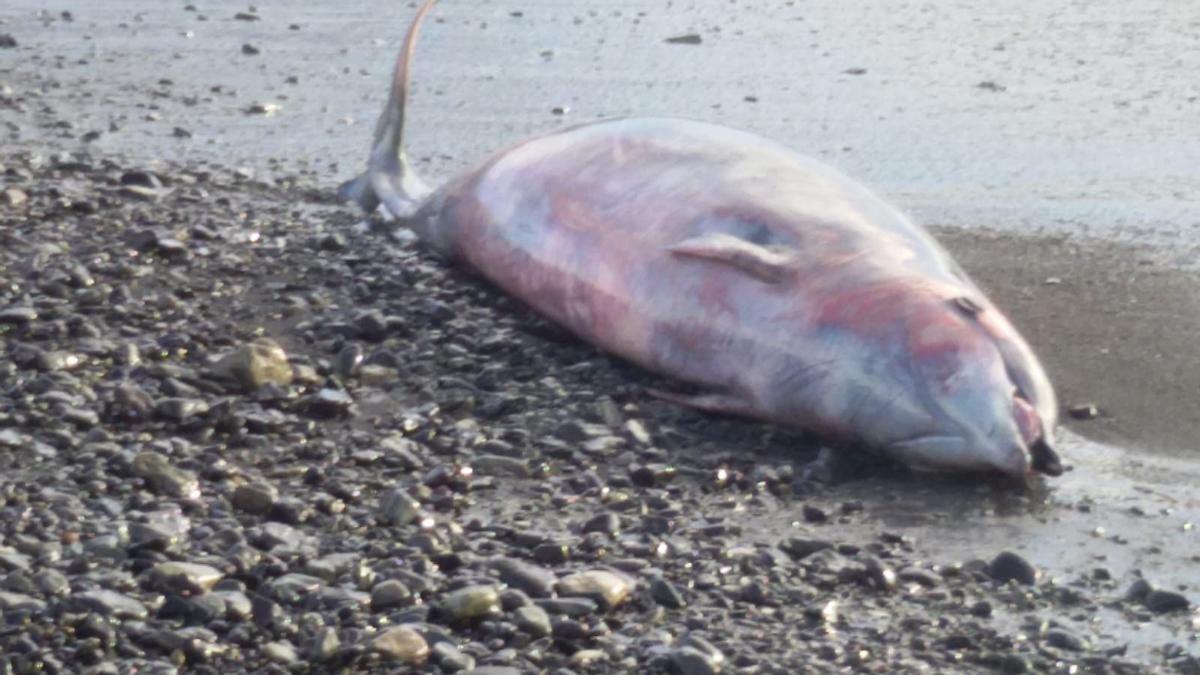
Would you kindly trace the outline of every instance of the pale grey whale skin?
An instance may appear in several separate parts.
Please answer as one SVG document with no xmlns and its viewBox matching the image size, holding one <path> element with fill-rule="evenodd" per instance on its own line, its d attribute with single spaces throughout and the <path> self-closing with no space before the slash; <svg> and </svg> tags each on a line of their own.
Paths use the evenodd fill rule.
<svg viewBox="0 0 1200 675">
<path fill-rule="evenodd" d="M 698 408 L 747 416 L 813 432 L 833 445 L 866 447 L 922 469 L 1060 474 L 1062 465 L 1050 445 L 1057 422 L 1057 399 L 1040 363 L 1020 334 L 928 233 L 863 186 L 823 164 L 756 135 L 698 121 L 660 118 L 612 119 L 561 129 L 520 142 L 434 191 L 411 171 L 402 148 L 409 67 L 419 26 L 435 0 L 428 0 L 413 19 L 395 67 L 390 98 L 380 118 L 366 172 L 342 186 L 341 194 L 370 212 L 381 206 L 439 253 L 460 262 L 595 346 L 652 370 L 698 385 L 710 393 L 692 396 L 658 394 Z"/>
</svg>

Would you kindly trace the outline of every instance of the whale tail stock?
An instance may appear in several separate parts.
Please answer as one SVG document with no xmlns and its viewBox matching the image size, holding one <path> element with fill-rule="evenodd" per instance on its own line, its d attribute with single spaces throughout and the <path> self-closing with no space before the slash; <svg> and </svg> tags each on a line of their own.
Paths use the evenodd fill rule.
<svg viewBox="0 0 1200 675">
<path fill-rule="evenodd" d="M 417 12 L 410 25 L 395 64 L 389 97 L 377 122 L 366 171 L 355 178 L 342 184 L 337 192 L 342 198 L 355 203 L 367 213 L 375 211 L 381 203 L 392 217 L 402 219 L 410 217 L 430 191 L 424 182 L 413 171 L 404 152 L 403 139 L 406 106 L 408 95 L 410 66 L 421 23 L 437 0 L 426 0 Z"/>
</svg>

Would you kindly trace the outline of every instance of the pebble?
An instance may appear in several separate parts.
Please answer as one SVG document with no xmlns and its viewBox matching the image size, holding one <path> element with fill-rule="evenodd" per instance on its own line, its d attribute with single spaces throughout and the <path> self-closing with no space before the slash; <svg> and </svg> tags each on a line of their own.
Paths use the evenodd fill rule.
<svg viewBox="0 0 1200 675">
<path fill-rule="evenodd" d="M 621 522 L 618 515 L 610 512 L 606 512 L 593 517 L 584 523 L 581 531 L 586 534 L 592 532 L 603 533 L 611 536 L 615 536 L 620 532 Z"/>
<path fill-rule="evenodd" d="M 1177 592 L 1159 589 L 1148 591 L 1142 603 L 1151 611 L 1157 614 L 1186 611 L 1190 606 L 1190 601 L 1183 595 Z"/>
<path fill-rule="evenodd" d="M 391 488 L 380 497 L 377 513 L 381 523 L 399 526 L 410 524 L 420 515 L 420 504 L 405 491 L 399 488 Z"/>
<path fill-rule="evenodd" d="M 465 653 L 449 642 L 436 642 L 432 648 L 432 658 L 444 672 L 459 672 L 472 669 L 475 665 L 475 658 Z"/>
<path fill-rule="evenodd" d="M 1044 642 L 1049 646 L 1070 651 L 1084 651 L 1087 647 L 1086 643 L 1076 635 L 1070 632 L 1060 628 L 1047 630 L 1043 637 Z"/>
<path fill-rule="evenodd" d="M 275 641 L 264 644 L 261 649 L 263 654 L 268 660 L 286 665 L 290 665 L 301 661 L 293 644 L 285 642 Z"/>
<path fill-rule="evenodd" d="M 833 547 L 833 543 L 825 540 L 821 540 L 793 537 L 785 539 L 778 547 L 792 557 L 797 560 L 802 560 L 813 554 Z"/>
<path fill-rule="evenodd" d="M 350 395 L 341 390 L 330 388 L 323 388 L 305 399 L 307 410 L 312 416 L 323 419 L 330 419 L 349 416 L 352 412 L 354 407 L 354 400 Z"/>
<path fill-rule="evenodd" d="M 549 636 L 553 630 L 550 617 L 546 610 L 536 605 L 526 605 L 516 609 L 513 613 L 514 621 L 519 628 L 534 637 L 539 638 Z"/>
<path fill-rule="evenodd" d="M 716 659 L 700 650 L 690 646 L 685 646 L 671 651 L 669 659 L 672 667 L 678 675 L 715 675 L 722 672 L 721 661 Z"/>
<path fill-rule="evenodd" d="M 113 591 L 102 589 L 74 593 L 71 597 L 72 604 L 81 611 L 92 611 L 118 619 L 144 620 L 148 617 L 149 613 L 145 606 L 138 601 L 125 595 Z"/>
<path fill-rule="evenodd" d="M 184 591 L 192 593 L 200 593 L 212 590 L 215 585 L 224 578 L 224 574 L 219 570 L 211 566 L 197 563 L 177 562 L 172 562 L 157 563 L 150 571 L 150 579 L 152 584 L 161 589 L 169 591 Z"/>
<path fill-rule="evenodd" d="M 248 513 L 260 515 L 269 512 L 279 498 L 279 490 L 270 484 L 258 482 L 237 486 L 231 497 L 231 502 L 235 508 Z"/>
<path fill-rule="evenodd" d="M 599 609 L 597 602 L 589 598 L 579 597 L 569 597 L 565 598 L 548 598 L 535 600 L 535 605 L 540 607 L 552 615 L 562 615 L 570 617 L 581 617 L 595 614 Z"/>
<path fill-rule="evenodd" d="M 0 324 L 26 324 L 31 322 L 37 320 L 39 315 L 35 309 L 31 307 L 11 307 L 0 310 Z"/>
<path fill-rule="evenodd" d="M 1015 553 L 1006 551 L 999 554 L 992 560 L 987 569 L 989 576 L 999 582 L 1004 583 L 1015 580 L 1018 584 L 1033 586 L 1036 582 L 1038 573 L 1035 567 L 1022 557 Z"/>
<path fill-rule="evenodd" d="M 190 472 L 176 467 L 163 455 L 153 452 L 143 452 L 136 456 L 132 464 L 134 474 L 142 478 L 154 489 L 170 497 L 194 499 L 200 497 L 200 488 L 198 479 Z"/>
<path fill-rule="evenodd" d="M 45 608 L 46 604 L 44 601 L 29 595 L 0 591 L 0 611 L 9 612 L 23 611 L 40 612 Z"/>
<path fill-rule="evenodd" d="M 159 400 L 155 405 L 155 413 L 161 417 L 179 423 L 186 422 L 196 417 L 204 415 L 209 411 L 209 405 L 204 400 L 175 397 Z"/>
<path fill-rule="evenodd" d="M 380 655 L 383 659 L 418 666 L 422 665 L 428 660 L 431 650 L 425 638 L 415 630 L 406 626 L 400 626 L 385 630 L 371 640 L 370 647 L 372 651 Z"/>
<path fill-rule="evenodd" d="M 412 597 L 412 592 L 403 582 L 393 579 L 389 579 L 380 582 L 372 588 L 370 598 L 371 606 L 374 611 L 384 611 L 408 604 Z"/>
<path fill-rule="evenodd" d="M 633 589 L 633 582 L 623 575 L 604 570 L 594 570 L 568 575 L 558 581 L 557 592 L 560 597 L 581 596 L 597 600 L 607 609 L 616 608 L 626 601 Z"/>
<path fill-rule="evenodd" d="M 321 627 L 307 643 L 304 652 L 307 660 L 317 663 L 323 663 L 330 660 L 337 654 L 341 644 L 336 629 L 329 627 Z"/>
<path fill-rule="evenodd" d="M 496 570 L 500 580 L 507 585 L 520 590 L 532 597 L 537 598 L 550 597 L 558 580 L 555 574 L 550 570 L 541 566 L 514 558 L 499 558 L 491 562 L 492 568 Z"/>
<path fill-rule="evenodd" d="M 686 602 L 677 587 L 669 581 L 659 577 L 655 577 L 650 583 L 649 589 L 652 597 L 659 604 L 669 609 L 680 609 L 686 606 Z"/>
<path fill-rule="evenodd" d="M 457 623 L 469 623 L 486 618 L 490 618 L 501 614 L 501 607 L 498 588 L 488 585 L 475 585 L 452 591 L 443 598 L 441 604 L 441 609 L 450 621 Z"/>
<path fill-rule="evenodd" d="M 285 387 L 292 383 L 294 374 L 286 352 L 280 344 L 271 338 L 264 337 L 255 339 L 221 358 L 210 367 L 210 372 L 216 377 L 235 381 L 247 389 L 256 390 L 270 384 Z"/>
</svg>

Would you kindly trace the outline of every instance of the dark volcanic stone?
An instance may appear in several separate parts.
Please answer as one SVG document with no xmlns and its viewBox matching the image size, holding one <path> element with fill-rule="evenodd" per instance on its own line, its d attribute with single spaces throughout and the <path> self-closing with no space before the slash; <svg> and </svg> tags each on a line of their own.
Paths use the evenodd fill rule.
<svg viewBox="0 0 1200 675">
<path fill-rule="evenodd" d="M 557 578 L 552 571 L 534 564 L 511 558 L 500 558 L 491 562 L 492 567 L 496 570 L 501 581 L 510 586 L 522 590 L 531 597 L 538 598 L 548 597 L 552 594 Z"/>
<path fill-rule="evenodd" d="M 1082 639 L 1072 633 L 1062 629 L 1051 629 L 1046 632 L 1044 636 L 1045 643 L 1050 646 L 1070 651 L 1082 651 L 1086 649 L 1086 645 Z"/>
<path fill-rule="evenodd" d="M 1179 593 L 1172 591 L 1158 589 L 1150 591 L 1145 597 L 1143 601 L 1144 605 L 1151 611 L 1157 613 L 1163 613 L 1188 610 L 1190 603 L 1186 597 Z"/>
<path fill-rule="evenodd" d="M 651 597 L 662 606 L 671 609 L 679 609 L 685 606 L 686 602 L 681 594 L 674 584 L 660 577 L 655 577 L 650 584 L 650 589 Z"/>
<path fill-rule="evenodd" d="M 598 532 L 614 536 L 619 533 L 621 524 L 619 516 L 611 512 L 605 512 L 592 518 L 585 522 L 582 528 L 582 533 L 587 533 Z"/>
<path fill-rule="evenodd" d="M 325 388 L 308 397 L 305 401 L 308 412 L 315 417 L 326 419 L 348 416 L 353 411 L 354 402 L 350 395 L 343 391 L 330 388 Z"/>
<path fill-rule="evenodd" d="M 1003 583 L 1014 581 L 1024 585 L 1035 585 L 1037 578 L 1037 571 L 1035 567 L 1016 553 L 1005 551 L 996 556 L 988 566 L 988 575 L 997 581 Z"/>
<path fill-rule="evenodd" d="M 817 552 L 828 549 L 833 548 L 833 543 L 825 540 L 818 540 L 792 537 L 785 540 L 779 544 L 780 549 L 794 558 L 798 560 L 803 559 Z"/>
</svg>

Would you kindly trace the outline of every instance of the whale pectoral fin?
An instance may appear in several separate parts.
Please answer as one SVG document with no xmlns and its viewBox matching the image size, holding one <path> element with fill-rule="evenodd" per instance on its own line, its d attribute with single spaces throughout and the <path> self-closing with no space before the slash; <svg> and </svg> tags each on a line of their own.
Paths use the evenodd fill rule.
<svg viewBox="0 0 1200 675">
<path fill-rule="evenodd" d="M 692 395 L 681 394 L 657 389 L 649 388 L 647 392 L 657 398 L 681 405 L 709 412 L 730 414 L 753 417 L 758 417 L 757 413 L 749 401 L 742 397 L 733 394 L 711 393 Z"/>
<path fill-rule="evenodd" d="M 698 258 L 723 263 L 734 267 L 765 283 L 779 283 L 791 272 L 792 255 L 771 249 L 732 235 L 721 233 L 709 233 L 685 240 L 668 248 L 673 255 Z"/>
</svg>

